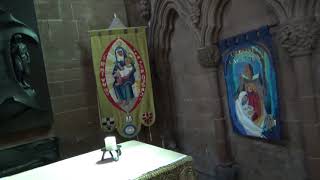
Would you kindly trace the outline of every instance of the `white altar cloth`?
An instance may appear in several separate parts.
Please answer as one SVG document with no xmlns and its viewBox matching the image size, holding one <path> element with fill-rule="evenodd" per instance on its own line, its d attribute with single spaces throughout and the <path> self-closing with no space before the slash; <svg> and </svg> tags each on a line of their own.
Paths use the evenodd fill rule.
<svg viewBox="0 0 320 180">
<path fill-rule="evenodd" d="M 118 162 L 100 162 L 102 155 L 102 151 L 98 150 L 77 156 L 28 171 L 4 178 L 4 180 L 87 180 L 129 180 L 138 178 L 142 175 L 180 160 L 188 156 L 182 154 L 136 141 L 129 141 L 121 144 L 122 154 Z M 109 153 L 105 153 L 105 158 L 110 158 Z"/>
</svg>

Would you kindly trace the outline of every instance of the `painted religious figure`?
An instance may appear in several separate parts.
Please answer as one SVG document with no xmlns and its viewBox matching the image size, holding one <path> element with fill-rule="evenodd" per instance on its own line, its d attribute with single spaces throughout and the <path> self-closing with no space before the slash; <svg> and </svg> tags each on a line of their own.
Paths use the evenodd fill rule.
<svg viewBox="0 0 320 180">
<path fill-rule="evenodd" d="M 126 50 L 122 47 L 120 46 L 115 48 L 115 63 L 114 68 L 112 73 L 114 78 L 114 81 L 113 86 L 117 100 L 118 105 L 127 105 L 131 103 L 129 102 L 135 98 L 132 87 L 135 83 L 135 77 L 134 75 L 136 71 L 136 69 L 134 66 L 134 62 L 132 54 L 128 54 Z"/>
<path fill-rule="evenodd" d="M 107 132 L 113 132 L 115 129 L 123 138 L 132 138 L 138 135 L 143 126 L 148 127 L 152 126 L 155 121 L 155 113 L 151 77 L 146 36 L 146 31 L 145 27 L 133 27 L 131 28 L 122 28 L 95 30 L 90 31 L 92 52 L 97 88 L 100 123 L 102 129 Z"/>
<path fill-rule="evenodd" d="M 106 50 L 103 56 L 100 67 L 101 75 L 100 79 L 104 87 L 104 91 L 109 100 L 115 107 L 124 112 L 129 113 L 133 111 L 139 104 L 144 94 L 146 81 L 145 76 L 145 72 L 144 65 L 142 61 L 141 57 L 136 49 L 128 42 L 120 38 L 118 38 L 112 42 Z"/>
<path fill-rule="evenodd" d="M 278 97 L 276 85 L 276 80 L 274 67 L 272 61 L 272 57 L 270 52 L 264 44 L 260 43 L 245 43 L 226 50 L 223 55 L 225 78 L 227 89 L 229 109 L 233 127 L 235 131 L 243 135 L 257 137 L 267 139 L 280 139 L 280 132 L 278 118 Z"/>
</svg>

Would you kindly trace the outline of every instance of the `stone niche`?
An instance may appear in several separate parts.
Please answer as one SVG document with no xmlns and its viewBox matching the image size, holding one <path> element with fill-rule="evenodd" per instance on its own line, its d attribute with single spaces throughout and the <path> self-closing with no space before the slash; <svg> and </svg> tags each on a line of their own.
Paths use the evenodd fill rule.
<svg viewBox="0 0 320 180">
<path fill-rule="evenodd" d="M 0 3 L 0 86 L 0 136 L 12 134 L 42 127 L 50 127 L 52 120 L 52 113 L 48 90 L 44 63 L 38 31 L 34 5 L 32 0 L 1 0 Z M 3 144 L 4 139 L 0 139 L 0 145 Z"/>
</svg>

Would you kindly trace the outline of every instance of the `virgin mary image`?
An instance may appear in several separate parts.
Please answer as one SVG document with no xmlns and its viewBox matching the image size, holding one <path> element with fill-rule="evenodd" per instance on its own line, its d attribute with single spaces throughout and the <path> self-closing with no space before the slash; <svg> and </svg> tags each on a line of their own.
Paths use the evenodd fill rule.
<svg viewBox="0 0 320 180">
<path fill-rule="evenodd" d="M 135 98 L 132 85 L 135 83 L 135 78 L 134 74 L 136 71 L 135 67 L 133 63 L 132 56 L 127 54 L 126 50 L 120 46 L 115 49 L 115 65 L 112 74 L 114 78 L 115 81 L 114 81 L 113 85 L 118 102 L 116 102 L 120 105 L 129 105 L 130 101 Z"/>
</svg>

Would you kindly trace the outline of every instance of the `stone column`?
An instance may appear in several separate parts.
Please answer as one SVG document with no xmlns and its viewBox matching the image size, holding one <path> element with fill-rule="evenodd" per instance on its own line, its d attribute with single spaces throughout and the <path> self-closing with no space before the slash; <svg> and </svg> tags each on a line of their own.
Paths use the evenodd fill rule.
<svg viewBox="0 0 320 180">
<path fill-rule="evenodd" d="M 320 145 L 319 141 L 320 137 L 320 129 L 319 114 L 317 114 L 317 105 L 315 93 L 315 86 L 312 73 L 312 53 L 314 46 L 319 34 L 320 27 L 317 23 L 314 18 L 302 18 L 287 21 L 287 23 L 280 26 L 279 31 L 279 38 L 281 46 L 286 49 L 291 59 L 296 75 L 296 87 L 291 88 L 297 88 L 296 106 L 299 112 L 298 118 L 302 125 L 303 137 L 305 155 L 305 162 L 309 180 L 316 180 L 320 179 L 320 172 L 318 168 L 320 167 Z"/>
<path fill-rule="evenodd" d="M 219 114 L 217 114 L 218 119 L 214 119 L 215 145 L 215 149 L 217 160 L 217 164 L 215 168 L 217 179 L 222 180 L 234 180 L 236 176 L 237 172 L 237 167 L 236 167 L 232 156 L 230 143 L 227 135 L 227 131 L 226 116 L 222 107 L 220 112 L 215 112 Z M 214 45 L 203 47 L 198 49 L 198 58 L 199 62 L 203 67 L 210 68 L 215 72 L 215 80 L 213 83 L 217 86 L 213 86 L 218 89 L 216 90 L 219 94 L 220 100 L 220 106 L 223 107 L 223 98 L 220 85 L 219 71 L 218 70 L 220 62 L 220 53 L 218 47 Z"/>
</svg>

